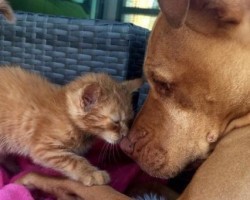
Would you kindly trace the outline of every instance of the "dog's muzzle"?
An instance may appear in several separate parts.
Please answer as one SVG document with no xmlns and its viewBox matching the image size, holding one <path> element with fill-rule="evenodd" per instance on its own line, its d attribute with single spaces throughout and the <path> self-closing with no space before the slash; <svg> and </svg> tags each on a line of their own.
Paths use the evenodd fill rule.
<svg viewBox="0 0 250 200">
<path fill-rule="evenodd" d="M 134 147 L 134 143 L 131 142 L 128 137 L 124 137 L 121 141 L 120 146 L 121 148 L 126 154 L 131 155 L 133 153 Z"/>
<path fill-rule="evenodd" d="M 123 151 L 131 157 L 134 154 L 135 146 L 138 142 L 140 140 L 146 136 L 147 134 L 147 132 L 145 130 L 141 129 L 140 130 L 136 129 L 132 129 L 129 133 L 128 136 L 124 137 L 121 141 L 120 146 Z"/>
</svg>

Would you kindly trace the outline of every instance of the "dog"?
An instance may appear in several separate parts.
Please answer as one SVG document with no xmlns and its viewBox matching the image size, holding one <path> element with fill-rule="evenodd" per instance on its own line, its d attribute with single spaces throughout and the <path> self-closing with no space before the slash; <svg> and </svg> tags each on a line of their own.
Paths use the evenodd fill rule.
<svg viewBox="0 0 250 200">
<path fill-rule="evenodd" d="M 250 160 L 245 156 L 250 154 L 250 146 L 241 147 L 242 138 L 237 140 L 237 137 L 243 137 L 249 142 L 249 131 L 243 129 L 246 134 L 235 134 L 234 139 L 229 145 L 231 149 L 224 150 L 224 142 L 234 129 L 240 129 L 250 124 L 250 64 L 250 7 L 250 0 L 158 0 L 162 11 L 155 24 L 149 40 L 144 66 L 144 71 L 151 88 L 148 97 L 135 121 L 128 137 L 122 141 L 121 146 L 146 172 L 153 176 L 164 178 L 173 177 L 181 171 L 191 162 L 198 159 L 208 159 L 201 167 L 180 199 L 184 200 L 233 199 L 250 199 L 250 192 L 243 188 L 250 187 L 249 181 L 250 171 L 244 164 L 250 165 Z M 231 170 L 231 174 L 227 172 L 227 168 Z M 222 166 L 223 162 L 229 164 Z"/>
<path fill-rule="evenodd" d="M 150 87 L 149 94 L 140 112 L 137 116 L 129 134 L 121 143 L 121 148 L 140 165 L 142 169 L 153 176 L 164 178 L 173 177 L 183 170 L 190 162 L 199 159 L 207 159 L 198 170 L 191 182 L 178 200 L 207 200 L 250 199 L 249 185 L 250 163 L 249 155 L 250 121 L 250 36 L 250 0 L 158 0 L 161 10 L 150 36 L 144 65 L 144 72 Z M 36 182 L 50 183 L 52 188 L 59 188 L 63 185 L 63 190 L 76 194 L 86 200 L 104 199 L 127 200 L 131 198 L 118 193 L 107 186 L 102 186 L 87 188 L 82 186 L 77 183 L 67 180 L 67 184 L 62 180 L 53 180 L 49 177 L 39 177 Z M 27 175 L 21 182 L 27 185 L 32 185 Z M 78 187 L 71 188 L 75 183 Z M 34 174 L 32 180 L 38 175 Z"/>
<path fill-rule="evenodd" d="M 250 126 L 246 126 L 239 129 L 235 129 L 220 141 L 216 146 L 214 151 L 208 158 L 201 166 L 197 171 L 192 180 L 178 200 L 202 200 L 200 199 L 209 200 L 227 200 L 231 199 L 240 200 L 248 200 L 250 197 L 250 193 L 249 189 L 250 185 L 250 172 L 249 174 L 250 157 L 249 145 L 250 139 Z"/>
</svg>

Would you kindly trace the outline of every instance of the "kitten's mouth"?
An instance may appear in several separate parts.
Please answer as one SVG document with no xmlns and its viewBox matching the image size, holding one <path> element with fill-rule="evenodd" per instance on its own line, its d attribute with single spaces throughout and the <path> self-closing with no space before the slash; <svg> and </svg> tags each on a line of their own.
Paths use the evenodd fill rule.
<svg viewBox="0 0 250 200">
<path fill-rule="evenodd" d="M 120 142 L 123 136 L 117 136 L 119 135 L 112 133 L 114 132 L 106 132 L 104 133 L 103 133 L 101 137 L 102 137 L 102 139 L 106 141 L 108 143 L 112 144 L 116 144 Z"/>
<path fill-rule="evenodd" d="M 119 143 L 120 139 L 119 140 L 105 139 L 105 141 L 111 144 L 115 144 Z"/>
</svg>

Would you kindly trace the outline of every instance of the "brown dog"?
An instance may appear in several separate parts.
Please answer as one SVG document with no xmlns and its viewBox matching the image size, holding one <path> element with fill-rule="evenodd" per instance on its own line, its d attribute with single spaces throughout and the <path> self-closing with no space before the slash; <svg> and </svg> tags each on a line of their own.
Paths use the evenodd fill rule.
<svg viewBox="0 0 250 200">
<path fill-rule="evenodd" d="M 236 129 L 230 133 L 219 142 L 214 151 L 197 171 L 191 182 L 178 200 L 246 200 L 250 200 L 250 190 L 249 192 L 250 184 L 250 175 L 249 171 L 250 161 L 250 150 L 249 146 L 250 142 L 250 126 L 249 126 L 238 129 Z"/>
<path fill-rule="evenodd" d="M 194 160 L 207 157 L 213 149 L 219 139 L 227 136 L 230 131 L 250 124 L 250 7 L 250 0 L 158 0 L 162 11 L 156 22 L 150 38 L 144 68 L 146 77 L 151 87 L 147 100 L 138 116 L 128 137 L 122 143 L 122 148 L 136 160 L 143 169 L 153 176 L 166 178 L 174 176 L 179 172 L 189 163 Z M 228 157 L 216 152 L 223 150 L 223 144 L 214 151 L 214 159 L 210 159 L 200 170 L 181 199 L 220 199 L 250 199 L 250 192 L 232 187 L 230 191 L 228 185 L 232 186 L 236 184 L 230 184 L 224 174 L 217 174 L 217 183 L 222 185 L 216 186 L 215 181 L 210 176 L 213 170 L 217 170 L 221 160 L 234 166 L 228 166 L 232 170 L 231 181 L 238 183 L 238 187 L 250 187 L 249 182 L 250 170 L 244 166 L 244 162 L 250 162 L 243 157 L 237 160 L 233 157 L 238 155 L 227 151 Z M 249 156 L 250 146 L 244 148 L 238 145 L 241 150 Z M 196 188 L 202 189 L 203 195 L 197 196 L 199 192 Z M 248 183 L 243 175 L 239 176 L 238 172 L 248 176 Z M 239 193 L 237 198 L 232 197 L 235 191 Z M 236 174 L 233 169 L 237 165 L 239 170 Z M 216 191 L 217 197 L 211 196 L 211 192 Z M 230 160 L 240 162 L 240 164 L 233 164 Z M 249 138 L 249 133 L 241 137 Z M 217 171 L 223 171 L 222 165 Z M 238 144 L 231 144 L 233 147 Z M 208 191 L 208 186 L 212 187 Z M 236 147 L 235 151 L 239 152 Z M 242 168 L 238 166 L 242 164 Z"/>
<path fill-rule="evenodd" d="M 162 11 L 156 22 L 150 38 L 144 67 L 146 76 L 151 88 L 149 95 L 141 111 L 138 116 L 128 137 L 122 141 L 121 146 L 126 152 L 138 162 L 141 167 L 151 175 L 166 178 L 176 175 L 191 161 L 201 158 L 209 158 L 198 171 L 191 183 L 180 198 L 182 200 L 207 200 L 250 199 L 250 169 L 249 148 L 250 128 L 241 128 L 250 124 L 250 36 L 250 0 L 158 0 Z M 98 190 L 94 188 L 87 190 L 96 195 L 90 197 L 85 195 L 85 199 L 97 199 L 102 195 L 114 194 L 113 199 L 127 199 L 105 187 L 98 187 Z"/>
</svg>

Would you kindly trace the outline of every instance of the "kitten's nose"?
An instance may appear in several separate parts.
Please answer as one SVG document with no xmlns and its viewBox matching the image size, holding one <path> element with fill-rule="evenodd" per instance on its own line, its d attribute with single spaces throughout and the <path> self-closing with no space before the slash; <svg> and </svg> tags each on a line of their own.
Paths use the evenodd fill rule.
<svg viewBox="0 0 250 200">
<path fill-rule="evenodd" d="M 132 154 L 134 149 L 134 143 L 131 142 L 128 137 L 125 137 L 121 140 L 120 145 L 121 149 L 126 153 L 128 154 Z"/>
</svg>

